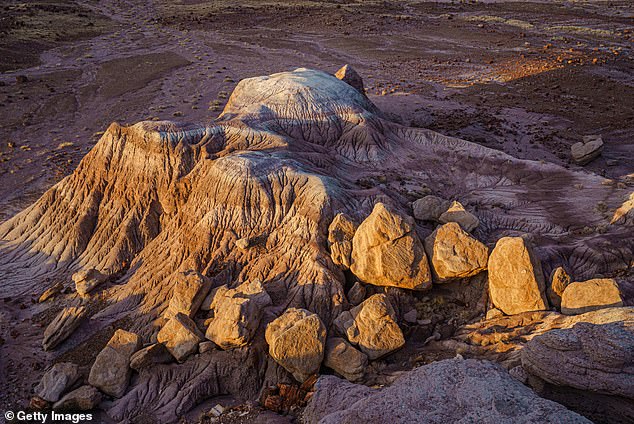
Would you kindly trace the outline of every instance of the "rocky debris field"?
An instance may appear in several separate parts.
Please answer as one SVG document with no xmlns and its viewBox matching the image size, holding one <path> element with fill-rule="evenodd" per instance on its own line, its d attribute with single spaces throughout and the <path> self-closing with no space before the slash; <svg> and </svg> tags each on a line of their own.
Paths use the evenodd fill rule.
<svg viewBox="0 0 634 424">
<path fill-rule="evenodd" d="M 631 422 L 634 418 L 634 265 L 632 135 L 630 6 L 618 2 L 540 3 L 491 2 L 471 4 L 417 2 L 309 3 L 140 2 L 78 2 L 62 12 L 53 5 L 8 5 L 2 45 L 30 40 L 19 31 L 21 17 L 63 12 L 104 27 L 29 47 L 40 59 L 20 55 L 0 78 L 0 105 L 7 118 L 0 129 L 8 141 L 0 152 L 0 276 L 0 374 L 8 387 L 0 394 L 0 408 L 94 412 L 100 422 L 284 423 L 503 421 L 524 422 Z M 604 96 L 558 98 L 571 87 L 587 89 L 589 80 Z M 547 101 L 538 101 L 549 78 L 558 82 Z M 307 68 L 270 73 L 297 60 Z M 540 131 L 528 133 L 529 122 L 539 122 Z M 562 124 L 576 131 L 549 133 Z M 617 87 L 622 99 L 612 114 Z"/>
</svg>

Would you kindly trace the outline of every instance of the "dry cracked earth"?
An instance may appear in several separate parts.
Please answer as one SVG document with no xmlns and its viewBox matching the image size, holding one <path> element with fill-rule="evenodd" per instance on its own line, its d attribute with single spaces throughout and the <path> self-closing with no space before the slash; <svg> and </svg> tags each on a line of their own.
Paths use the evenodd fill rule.
<svg viewBox="0 0 634 424">
<path fill-rule="evenodd" d="M 634 106 L 634 8 L 630 1 L 396 1 L 53 1 L 2 1 L 0 19 L 0 340 L 0 411 L 92 411 L 96 423 L 132 423 L 589 422 L 634 422 Z M 571 146 L 600 135 L 603 147 L 580 164 L 571 157 Z"/>
</svg>

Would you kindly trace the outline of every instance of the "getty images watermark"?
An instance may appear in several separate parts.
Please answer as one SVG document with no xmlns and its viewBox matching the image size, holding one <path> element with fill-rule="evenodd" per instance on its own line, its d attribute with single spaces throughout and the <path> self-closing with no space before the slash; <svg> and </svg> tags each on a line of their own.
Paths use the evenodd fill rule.
<svg viewBox="0 0 634 424">
<path fill-rule="evenodd" d="M 20 422 L 37 423 L 70 423 L 77 424 L 83 422 L 89 422 L 93 420 L 93 414 L 87 413 L 62 413 L 51 411 L 46 412 L 6 411 L 4 414 L 7 423 L 16 423 Z"/>
</svg>

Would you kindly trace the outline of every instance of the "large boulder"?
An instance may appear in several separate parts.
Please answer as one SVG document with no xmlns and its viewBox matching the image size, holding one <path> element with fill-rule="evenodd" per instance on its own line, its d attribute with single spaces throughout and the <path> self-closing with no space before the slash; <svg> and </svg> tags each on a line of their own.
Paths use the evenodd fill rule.
<svg viewBox="0 0 634 424">
<path fill-rule="evenodd" d="M 499 239 L 489 258 L 488 267 L 489 292 L 493 305 L 508 315 L 517 314 L 528 311 L 547 310 L 547 303 L 544 292 L 545 288 L 544 278 L 541 264 L 534 254 L 528 241 L 522 237 L 506 237 Z"/>
<path fill-rule="evenodd" d="M 102 284 L 108 280 L 108 275 L 103 274 L 94 268 L 89 269 L 81 270 L 72 275 L 72 279 L 75 284 L 76 290 L 81 296 L 85 296 L 97 287 Z"/>
<path fill-rule="evenodd" d="M 108 395 L 118 398 L 123 396 L 128 385 L 131 372 L 130 364 L 130 360 L 133 354 L 142 347 L 140 336 L 135 334 L 118 328 L 103 350 L 97 356 L 90 372 L 88 380 L 89 384 L 97 388 Z"/>
<path fill-rule="evenodd" d="M 206 337 L 223 349 L 228 349 L 240 347 L 247 345 L 256 332 L 261 320 L 263 309 L 272 303 L 271 298 L 265 290 L 260 280 L 254 280 L 242 284 L 234 289 L 230 289 L 226 286 L 222 286 L 216 291 L 211 305 L 214 315 L 206 331 Z"/>
<path fill-rule="evenodd" d="M 304 309 L 289 308 L 279 317 L 270 323 L 266 328 L 265 337 L 269 347 L 269 353 L 274 360 L 293 375 L 296 380 L 303 382 L 310 376 L 318 372 L 324 355 L 326 336 L 326 329 L 319 316 Z"/>
<path fill-rule="evenodd" d="M 362 303 L 349 311 L 345 311 L 336 318 L 335 323 L 338 330 L 343 333 L 346 337 L 372 360 L 377 359 L 403 346 L 405 342 L 403 334 L 398 324 L 395 312 L 385 294 L 375 294 L 367 299 Z"/>
<path fill-rule="evenodd" d="M 466 232 L 472 232 L 479 224 L 479 219 L 474 215 L 466 210 L 460 202 L 454 201 L 445 212 L 444 212 L 439 216 L 438 221 L 441 223 L 457 222 Z"/>
<path fill-rule="evenodd" d="M 61 399 L 53 405 L 53 410 L 68 411 L 88 411 L 92 410 L 98 406 L 102 399 L 101 392 L 94 387 L 89 385 L 85 385 L 68 393 Z"/>
<path fill-rule="evenodd" d="M 554 402 L 539 397 L 529 388 L 517 381 L 498 365 L 488 361 L 452 359 L 435 362 L 415 369 L 406 373 L 390 386 L 382 389 L 371 389 L 364 386 L 352 384 L 333 376 L 321 376 L 317 382 L 314 393 L 303 414 L 304 424 L 392 423 L 397 424 L 424 423 L 428 424 L 465 423 L 469 422 L 502 423 L 591 423 L 587 419 Z"/>
<path fill-rule="evenodd" d="M 75 382 L 79 379 L 80 375 L 78 366 L 72 363 L 61 362 L 53 365 L 43 376 L 35 391 L 36 395 L 49 402 L 54 402 L 58 401 L 63 393 L 73 386 Z"/>
<path fill-rule="evenodd" d="M 571 146 L 571 156 L 574 162 L 579 165 L 586 165 L 599 156 L 602 152 L 604 144 L 601 135 L 591 135 L 589 136 L 584 136 L 581 142 L 576 143 Z"/>
<path fill-rule="evenodd" d="M 338 213 L 331 223 L 328 230 L 328 241 L 332 259 L 335 264 L 345 269 L 349 269 L 351 264 L 352 246 L 352 240 L 357 228 L 356 223 L 347 215 L 343 213 Z"/>
<path fill-rule="evenodd" d="M 350 381 L 356 381 L 360 379 L 364 376 L 366 368 L 368 364 L 368 359 L 367 355 L 359 351 L 342 338 L 336 337 L 327 339 L 325 354 L 324 365 L 333 370 L 345 378 Z"/>
<path fill-rule="evenodd" d="M 45 330 L 42 344 L 45 351 L 48 351 L 53 349 L 69 337 L 81 324 L 85 318 L 88 311 L 84 305 L 79 307 L 66 307 L 52 320 Z"/>
<path fill-rule="evenodd" d="M 425 290 L 431 287 L 431 276 L 428 261 L 422 244 L 416 233 L 413 219 L 399 214 L 381 203 L 377 203 L 372 212 L 359 226 L 353 238 L 352 264 L 350 269 L 358 278 L 367 283 L 380 286 L 389 286 L 417 290 Z"/>
<path fill-rule="evenodd" d="M 204 340 L 204 336 L 197 327 L 194 321 L 186 315 L 179 312 L 162 327 L 157 336 L 157 341 L 165 345 L 174 358 L 179 362 L 183 362 L 190 355 L 196 353 L 199 343 Z"/>
<path fill-rule="evenodd" d="M 549 280 L 549 284 L 546 292 L 548 300 L 550 304 L 560 309 L 561 303 L 561 297 L 566 287 L 572 282 L 570 276 L 563 267 L 560 266 L 554 269 L 551 273 Z"/>
<path fill-rule="evenodd" d="M 579 314 L 603 308 L 623 306 L 623 302 L 617 282 L 612 279 L 593 279 L 582 282 L 575 282 L 568 285 L 563 292 L 561 304 L 561 310 L 563 314 L 570 315 Z"/>
<path fill-rule="evenodd" d="M 155 343 L 137 351 L 132 355 L 130 363 L 131 368 L 137 371 L 157 364 L 168 363 L 174 359 L 168 349 L 161 343 Z"/>
<path fill-rule="evenodd" d="M 439 227 L 429 236 L 425 240 L 425 249 L 431 262 L 436 282 L 444 282 L 473 276 L 485 270 L 487 266 L 488 254 L 488 248 L 463 230 L 458 223 L 450 222 Z"/>
<path fill-rule="evenodd" d="M 211 285 L 211 280 L 195 271 L 191 270 L 179 274 L 176 280 L 171 299 L 164 315 L 166 319 L 170 319 L 178 313 L 182 313 L 192 318 L 200 307 L 203 301 L 209 292 Z"/>
<path fill-rule="evenodd" d="M 414 217 L 419 220 L 428 221 L 438 221 L 441 215 L 448 210 L 451 205 L 451 201 L 432 195 L 428 195 L 413 202 L 412 207 Z"/>
<path fill-rule="evenodd" d="M 365 95 L 365 90 L 362 78 L 350 65 L 347 64 L 342 67 L 334 74 L 336 78 L 341 80 L 354 88 L 362 94 Z"/>
</svg>

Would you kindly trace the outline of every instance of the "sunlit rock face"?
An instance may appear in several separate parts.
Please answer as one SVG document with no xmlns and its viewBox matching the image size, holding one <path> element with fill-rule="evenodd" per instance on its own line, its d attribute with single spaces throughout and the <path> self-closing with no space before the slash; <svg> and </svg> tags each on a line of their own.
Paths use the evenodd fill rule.
<svg viewBox="0 0 634 424">
<path fill-rule="evenodd" d="M 580 280 L 626 267 L 634 255 L 631 228 L 600 213 L 594 207 L 600 200 L 616 211 L 626 196 L 626 191 L 596 175 L 571 171 L 556 165 L 520 160 L 495 150 L 427 130 L 405 127 L 390 121 L 358 90 L 330 75 L 316 70 L 299 70 L 243 80 L 237 86 L 221 116 L 208 126 L 168 122 L 141 122 L 131 126 L 112 125 L 72 173 L 50 189 L 32 205 L 0 225 L 0 297 L 44 289 L 46 278 L 68 281 L 74 272 L 93 268 L 110 278 L 87 294 L 90 316 L 81 326 L 101 328 L 124 320 L 147 343 L 152 342 L 165 322 L 164 316 L 181 275 L 192 270 L 211 280 L 213 288 L 225 284 L 231 289 L 246 281 L 261 280 L 277 314 L 288 308 L 300 308 L 317 314 L 327 328 L 349 305 L 345 299 L 343 270 L 333 262 L 328 246 L 328 228 L 337 213 L 346 213 L 356 222 L 363 222 L 379 202 L 402 216 L 411 217 L 412 198 L 400 183 L 430 187 L 435 195 L 445 199 L 457 199 L 480 220 L 473 236 L 488 244 L 504 236 L 531 232 L 546 275 L 555 267 L 563 264 Z M 147 371 L 113 407 L 111 414 L 119 419 L 136 417 L 141 409 L 154 412 L 155 421 L 171 420 L 206 397 L 224 393 L 254 398 L 262 384 L 267 352 L 262 335 L 267 316 L 249 346 L 237 351 L 211 351 L 180 364 L 161 365 Z M 428 223 L 414 222 L 412 231 L 423 240 L 432 230 Z M 166 387 L 183 388 L 175 398 Z M 90 338 L 94 332 L 87 331 L 76 337 Z M 178 378 L 173 378 L 174 368 L 179 367 Z"/>
</svg>

